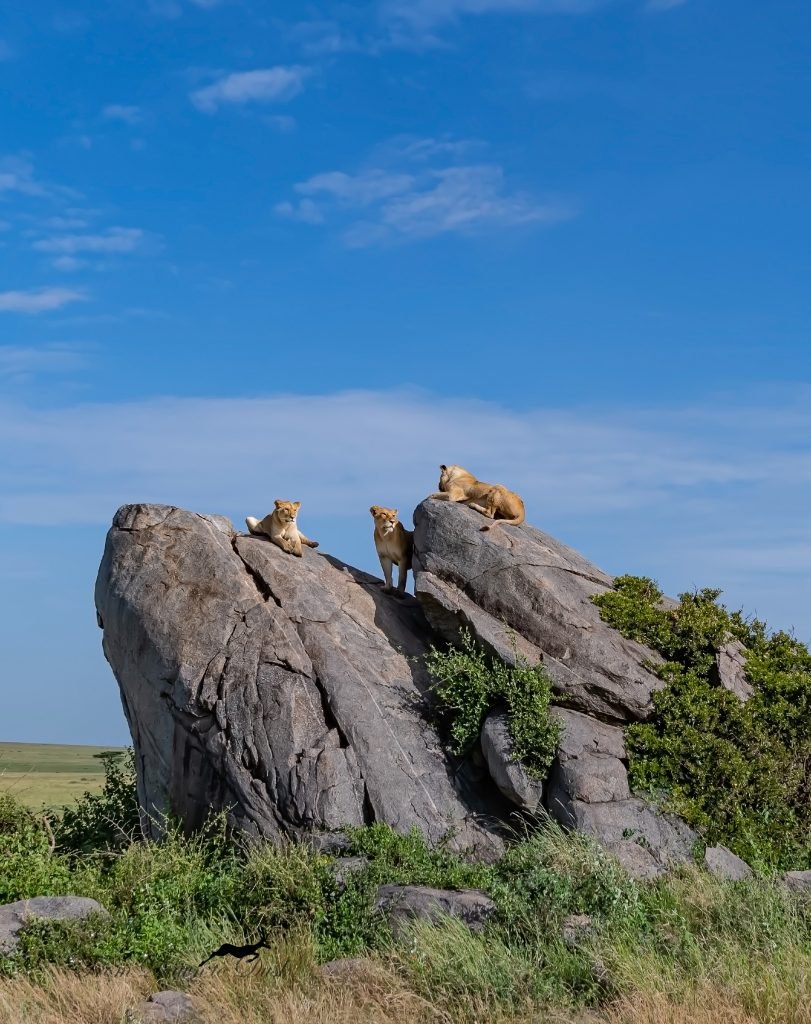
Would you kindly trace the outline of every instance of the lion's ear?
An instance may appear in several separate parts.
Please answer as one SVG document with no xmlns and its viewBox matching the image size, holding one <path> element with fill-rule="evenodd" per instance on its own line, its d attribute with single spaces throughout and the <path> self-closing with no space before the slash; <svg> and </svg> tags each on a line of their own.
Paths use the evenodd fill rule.
<svg viewBox="0 0 811 1024">
<path fill-rule="evenodd" d="M 372 515 L 374 516 L 379 508 L 379 506 L 374 505 L 372 506 L 371 506 L 369 510 Z"/>
<path fill-rule="evenodd" d="M 444 465 L 440 465 L 440 470 L 443 471 L 443 472 L 447 470 L 447 466 L 443 464 Z"/>
<path fill-rule="evenodd" d="M 395 517 L 398 515 L 398 509 L 393 509 L 392 511 Z"/>
<path fill-rule="evenodd" d="M 275 499 L 274 504 L 277 508 L 283 504 L 284 504 L 284 500 L 282 499 Z"/>
<path fill-rule="evenodd" d="M 297 509 L 300 508 L 301 504 L 301 502 L 300 501 L 296 501 L 291 504 Z"/>
</svg>

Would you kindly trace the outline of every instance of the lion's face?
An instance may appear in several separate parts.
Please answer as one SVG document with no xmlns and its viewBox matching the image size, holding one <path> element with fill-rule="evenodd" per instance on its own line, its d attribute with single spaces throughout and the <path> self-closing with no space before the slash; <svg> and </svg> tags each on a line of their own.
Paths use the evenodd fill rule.
<svg viewBox="0 0 811 1024">
<path fill-rule="evenodd" d="M 375 522 L 376 527 L 383 536 L 386 536 L 394 530 L 397 523 L 398 510 L 379 506 L 373 506 L 370 510 Z"/>
<path fill-rule="evenodd" d="M 279 500 L 275 500 L 275 510 L 280 520 L 285 523 L 290 523 L 295 522 L 297 513 L 300 506 L 300 502 L 294 502 Z"/>
</svg>

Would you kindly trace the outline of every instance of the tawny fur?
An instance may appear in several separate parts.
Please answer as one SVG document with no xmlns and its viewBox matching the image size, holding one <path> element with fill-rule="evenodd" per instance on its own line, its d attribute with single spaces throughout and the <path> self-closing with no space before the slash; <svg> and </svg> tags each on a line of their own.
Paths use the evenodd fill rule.
<svg viewBox="0 0 811 1024">
<path fill-rule="evenodd" d="M 439 492 L 432 494 L 432 498 L 463 503 L 491 519 L 495 522 L 480 528 L 487 531 L 497 525 L 519 525 L 525 521 L 525 510 L 523 500 L 514 492 L 499 484 L 490 484 L 479 480 L 459 465 L 440 465 Z"/>
<path fill-rule="evenodd" d="M 274 511 L 260 520 L 250 517 L 246 517 L 246 524 L 251 534 L 266 536 L 284 551 L 298 557 L 302 557 L 302 544 L 315 549 L 319 543 L 309 539 L 298 529 L 296 518 L 301 503 L 297 501 L 293 502 L 277 499 L 274 503 Z"/>
<path fill-rule="evenodd" d="M 408 571 L 412 565 L 413 543 L 413 531 L 407 530 L 397 518 L 398 510 L 374 505 L 369 509 L 374 521 L 374 542 L 385 579 L 385 591 L 400 596 L 404 595 Z M 392 564 L 398 564 L 398 584 L 395 592 L 392 584 Z"/>
</svg>

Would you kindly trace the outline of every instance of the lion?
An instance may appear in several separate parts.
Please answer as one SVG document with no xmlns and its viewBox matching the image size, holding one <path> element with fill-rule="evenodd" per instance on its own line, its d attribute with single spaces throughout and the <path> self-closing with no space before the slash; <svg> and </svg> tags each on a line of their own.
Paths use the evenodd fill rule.
<svg viewBox="0 0 811 1024">
<path fill-rule="evenodd" d="M 374 505 L 369 509 L 374 521 L 374 542 L 385 579 L 384 592 L 402 597 L 405 591 L 408 570 L 412 567 L 413 541 L 413 532 L 406 529 L 398 519 L 398 510 Z M 398 583 L 396 592 L 392 585 L 392 567 L 394 562 L 398 565 Z"/>
<path fill-rule="evenodd" d="M 265 535 L 284 551 L 298 557 L 302 557 L 302 544 L 315 549 L 319 543 L 309 539 L 298 529 L 296 518 L 301 502 L 294 502 L 276 499 L 274 503 L 274 511 L 261 520 L 251 517 L 246 517 L 246 524 L 250 533 L 257 536 Z"/>
<path fill-rule="evenodd" d="M 499 484 L 490 484 L 479 480 L 460 465 L 440 465 L 439 491 L 429 496 L 438 499 L 464 503 L 495 522 L 481 527 L 482 532 L 491 529 L 497 525 L 521 525 L 525 520 L 525 510 L 523 501 L 520 496 Z"/>
</svg>

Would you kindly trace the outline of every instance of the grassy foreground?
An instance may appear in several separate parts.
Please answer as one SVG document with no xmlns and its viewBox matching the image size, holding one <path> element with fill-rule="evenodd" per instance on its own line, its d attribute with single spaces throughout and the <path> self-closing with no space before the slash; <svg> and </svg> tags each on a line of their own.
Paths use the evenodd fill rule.
<svg viewBox="0 0 811 1024">
<path fill-rule="evenodd" d="M 109 910 L 109 917 L 68 924 L 36 924 L 27 930 L 16 954 L 0 958 L 0 1024 L 123 1024 L 128 1011 L 149 992 L 166 987 L 181 987 L 197 1000 L 203 1022 L 237 1024 L 317 1022 L 487 1024 L 543 1022 L 573 1024 L 806 1024 L 811 1018 L 811 903 L 767 877 L 726 885 L 693 868 L 647 886 L 634 882 L 602 851 L 581 835 L 567 835 L 545 818 L 517 838 L 496 865 L 470 864 L 444 850 L 429 849 L 418 834 L 397 835 L 382 825 L 351 831 L 349 854 L 366 856 L 367 866 L 341 884 L 333 873 L 333 859 L 301 845 L 239 847 L 216 818 L 204 834 L 189 839 L 172 830 L 161 844 L 133 840 L 128 774 L 123 765 L 110 762 L 104 791 L 51 827 L 9 798 L 0 798 L 0 903 L 39 894 L 74 894 L 94 897 Z M 395 940 L 373 908 L 376 888 L 387 881 L 485 890 L 498 908 L 483 934 L 471 934 L 460 923 L 420 924 Z M 264 929 L 273 940 L 256 965 L 214 961 L 201 970 L 196 965 L 220 943 L 252 941 Z M 561 926 L 567 914 L 591 914 L 594 932 L 571 949 L 562 939 Z M 340 977 L 324 978 L 319 966 L 337 957 L 355 958 L 354 971 Z"/>
<path fill-rule="evenodd" d="M 32 808 L 60 808 L 72 804 L 86 791 L 93 793 L 100 791 L 104 782 L 104 762 L 98 755 L 117 748 L 75 745 L 39 744 L 0 742 L 0 794 L 9 793 L 22 803 Z"/>
</svg>

